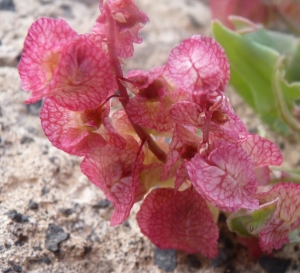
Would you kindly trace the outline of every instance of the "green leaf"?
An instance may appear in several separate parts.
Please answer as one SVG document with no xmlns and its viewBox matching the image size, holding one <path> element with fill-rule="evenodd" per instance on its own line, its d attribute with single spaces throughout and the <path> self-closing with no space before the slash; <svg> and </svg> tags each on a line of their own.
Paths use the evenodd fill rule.
<svg viewBox="0 0 300 273">
<path fill-rule="evenodd" d="M 258 209 L 249 211 L 244 209 L 238 211 L 233 213 L 229 216 L 227 220 L 227 224 L 230 230 L 237 233 L 239 235 L 245 237 L 250 237 L 253 235 L 257 235 L 261 230 L 265 228 L 272 219 L 276 209 L 278 200 L 277 199 L 268 203 L 261 205 Z"/>
<path fill-rule="evenodd" d="M 230 63 L 231 75 L 230 83 L 236 91 L 244 100 L 248 104 L 251 106 L 265 124 L 266 123 L 276 131 L 285 135 L 290 134 L 292 130 L 281 116 L 273 89 L 274 77 L 277 67 L 278 61 L 282 58 L 281 54 L 286 55 L 284 67 L 290 79 L 300 78 L 300 73 L 296 73 L 291 69 L 300 66 L 300 62 L 294 61 L 300 59 L 300 52 L 298 40 L 293 35 L 279 33 L 259 28 L 243 34 L 239 34 L 225 27 L 220 22 L 216 21 L 212 25 L 212 31 L 215 38 L 225 50 Z M 289 84 L 286 80 L 282 79 L 280 87 L 284 93 L 283 97 L 286 101 L 287 106 L 290 112 L 292 112 L 293 103 L 300 95 L 299 90 L 300 82 Z"/>
</svg>

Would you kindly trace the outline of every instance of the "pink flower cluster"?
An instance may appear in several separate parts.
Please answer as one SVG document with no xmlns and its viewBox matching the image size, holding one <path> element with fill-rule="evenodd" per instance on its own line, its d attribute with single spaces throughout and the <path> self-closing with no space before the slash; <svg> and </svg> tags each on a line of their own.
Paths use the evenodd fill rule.
<svg viewBox="0 0 300 273">
<path fill-rule="evenodd" d="M 300 188 L 292 184 L 279 184 L 272 188 L 267 185 L 270 178 L 269 165 L 280 165 L 282 161 L 281 153 L 273 143 L 257 135 L 250 134 L 241 120 L 235 113 L 224 91 L 229 79 L 229 65 L 223 50 L 213 39 L 197 35 L 184 41 L 172 50 L 166 64 L 148 71 L 136 70 L 122 76 L 121 59 L 133 56 L 133 44 L 142 42 L 138 32 L 148 20 L 147 15 L 138 9 L 133 0 L 100 0 L 100 15 L 90 33 L 79 35 L 62 19 L 39 18 L 29 29 L 19 67 L 19 71 L 23 89 L 32 93 L 26 103 L 32 103 L 45 98 L 40 117 L 44 132 L 54 146 L 70 154 L 84 157 L 81 166 L 82 172 L 97 186 L 102 189 L 106 196 L 114 205 L 114 212 L 111 219 L 111 226 L 120 224 L 127 218 L 134 203 L 144 199 L 136 218 L 141 230 L 159 248 L 176 248 L 192 253 L 200 252 L 211 259 L 217 255 L 218 229 L 216 223 L 219 210 L 227 212 L 247 211 L 248 214 L 271 202 L 276 202 L 276 210 L 265 225 L 249 235 L 259 239 L 261 249 L 268 252 L 280 247 L 288 238 L 288 232 L 300 225 L 299 194 Z"/>
</svg>

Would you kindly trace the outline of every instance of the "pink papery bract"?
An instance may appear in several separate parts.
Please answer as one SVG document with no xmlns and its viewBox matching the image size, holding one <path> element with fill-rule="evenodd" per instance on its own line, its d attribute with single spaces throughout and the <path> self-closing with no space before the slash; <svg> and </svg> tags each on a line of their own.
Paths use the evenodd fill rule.
<svg viewBox="0 0 300 273">
<path fill-rule="evenodd" d="M 137 137 L 136 133 L 126 113 L 123 109 L 121 109 L 117 111 L 112 115 L 112 120 L 114 128 L 118 131 L 118 133 L 122 135 L 124 134 L 134 136 L 132 137 Z"/>
<path fill-rule="evenodd" d="M 21 84 L 23 89 L 28 92 L 32 92 L 31 96 L 26 101 L 26 103 L 33 103 L 50 94 L 51 94 L 51 90 L 46 89 L 52 77 L 54 72 L 57 68 L 64 46 L 77 37 L 79 35 L 62 19 L 38 18 L 31 26 L 25 41 L 21 59 L 18 68 L 21 80 Z"/>
<path fill-rule="evenodd" d="M 137 216 L 138 223 L 142 231 L 154 244 L 163 249 L 171 248 L 178 249 L 191 253 L 201 253 L 210 258 L 214 258 L 217 254 L 218 229 L 214 221 L 211 213 L 205 201 L 194 191 L 189 189 L 182 192 L 177 192 L 172 189 L 154 189 L 145 199 Z"/>
<path fill-rule="evenodd" d="M 81 170 L 95 185 L 102 189 L 106 196 L 113 204 L 115 209 L 111 219 L 111 227 L 122 223 L 127 218 L 134 203 L 138 192 L 139 183 L 137 179 L 138 176 L 135 173 L 138 167 L 137 154 L 129 149 L 122 149 L 114 147 L 105 146 L 105 147 L 94 149 L 86 156 L 81 164 Z"/>
<path fill-rule="evenodd" d="M 158 66 L 160 67 L 155 67 L 150 70 L 151 71 L 137 70 L 132 70 L 127 73 L 126 77 L 136 88 L 141 89 L 147 88 L 150 84 L 151 84 L 157 79 L 162 76 L 165 68 L 165 66 Z M 135 93 L 133 90 L 129 90 L 132 91 Z"/>
<path fill-rule="evenodd" d="M 53 99 L 62 106 L 73 111 L 79 111 L 88 109 L 92 109 L 98 106 L 102 103 L 111 95 L 116 91 L 117 87 L 114 75 L 112 73 L 110 60 L 106 51 L 102 46 L 101 41 L 97 41 L 93 35 L 81 35 L 62 51 L 62 55 L 58 67 L 48 88 L 54 93 Z"/>
<path fill-rule="evenodd" d="M 173 177 L 179 168 L 179 166 L 175 165 L 180 159 L 189 159 L 193 158 L 198 151 L 198 147 L 202 139 L 198 135 L 193 132 L 187 127 L 176 125 L 175 130 L 174 128 L 172 140 L 169 146 L 170 151 L 167 155 L 167 158 L 162 178 Z"/>
<path fill-rule="evenodd" d="M 168 90 L 169 86 L 167 82 L 162 75 L 165 67 L 156 67 L 148 72 L 139 70 L 137 71 L 130 71 L 127 76 L 131 84 L 128 88 L 136 95 L 129 101 L 127 108 L 127 112 L 133 122 L 141 126 L 161 132 L 169 131 L 174 128 L 175 124 L 171 118 L 170 120 L 169 110 L 172 105 L 177 102 L 187 98 L 187 94 L 181 90 L 172 91 Z"/>
<path fill-rule="evenodd" d="M 206 92 L 218 90 L 223 91 L 229 79 L 229 65 L 223 49 L 211 38 L 203 37 L 198 35 L 184 41 L 178 46 L 173 49 L 170 53 L 166 67 L 169 73 L 170 78 L 172 79 L 177 86 L 192 94 L 198 94 L 202 92 Z"/>
<path fill-rule="evenodd" d="M 151 129 L 153 129 L 159 132 L 164 132 L 169 131 L 174 128 L 175 124 L 171 118 L 170 120 L 169 110 L 171 105 L 181 99 L 185 98 L 185 93 L 178 91 L 173 91 L 175 92 L 165 93 L 161 97 L 153 98 L 148 98 L 138 94 L 133 98 L 132 98 L 128 104 L 127 112 L 133 122 L 141 126 Z"/>
<path fill-rule="evenodd" d="M 249 134 L 239 140 L 240 145 L 251 157 L 254 167 L 261 167 L 269 165 L 281 165 L 283 160 L 282 155 L 280 151 L 274 143 L 258 135 L 251 135 Z"/>
<path fill-rule="evenodd" d="M 193 102 L 187 101 L 181 101 L 183 102 L 179 102 L 172 105 L 169 112 L 171 119 L 176 123 L 182 125 L 192 126 L 197 127 L 199 128 L 203 126 L 203 120 L 200 115 L 203 111 L 202 107 L 199 105 Z"/>
<path fill-rule="evenodd" d="M 258 185 L 263 186 L 267 185 L 270 181 L 270 171 L 269 166 L 265 166 L 263 167 L 259 167 L 254 169 L 255 174 L 258 184 Z"/>
<path fill-rule="evenodd" d="M 219 67 L 222 71 L 222 79 L 220 83 L 220 89 L 224 91 L 225 88 L 229 81 L 230 77 L 230 65 L 226 56 L 225 51 L 216 41 L 210 37 L 208 37 L 200 35 L 195 35 L 191 38 L 197 40 L 202 43 L 203 42 L 213 51 L 219 62 L 218 65 Z"/>
<path fill-rule="evenodd" d="M 275 185 L 269 192 L 267 192 L 257 194 L 260 201 L 265 203 L 273 200 L 279 197 L 278 208 L 276 212 L 277 217 L 281 219 L 290 224 L 296 222 L 300 217 L 300 185 L 286 182 Z"/>
<path fill-rule="evenodd" d="M 46 135 L 54 146 L 72 155 L 82 156 L 92 149 L 98 147 L 104 146 L 106 142 L 100 134 L 96 132 L 98 126 L 100 125 L 102 113 L 102 109 L 95 109 L 89 113 L 84 112 L 77 112 L 71 111 L 59 105 L 51 98 L 46 98 L 40 113 L 41 123 L 43 129 Z M 91 119 L 89 120 L 85 119 L 88 113 Z"/>
<path fill-rule="evenodd" d="M 267 225 L 268 226 L 259 233 L 259 244 L 261 248 L 264 252 L 272 252 L 273 249 L 279 250 L 284 244 L 289 242 L 289 239 L 290 225 L 279 219 L 275 218 Z"/>
<path fill-rule="evenodd" d="M 108 144 L 109 145 L 120 148 L 122 149 L 126 147 L 126 141 L 118 132 L 115 128 L 113 124 L 113 122 L 110 117 L 106 116 L 102 118 L 103 125 L 100 129 L 99 132 L 107 142 Z"/>
<path fill-rule="evenodd" d="M 222 130 L 231 131 L 232 131 L 238 134 L 243 133 L 248 133 L 248 132 L 244 123 L 243 122 L 237 115 L 232 107 L 231 103 L 228 97 L 224 96 L 222 98 L 222 105 L 221 103 L 220 109 L 222 112 L 222 113 L 226 115 L 228 119 L 223 125 L 222 123 Z"/>
<path fill-rule="evenodd" d="M 261 247 L 264 251 L 271 252 L 273 248 L 277 249 L 281 248 L 283 244 L 289 242 L 289 232 L 295 229 L 299 226 L 300 222 L 300 198 L 299 200 L 300 192 L 300 185 L 286 182 L 275 185 L 270 191 L 257 194 L 259 201 L 264 203 L 269 202 L 278 198 L 278 204 L 272 222 L 263 230 L 259 233 L 260 237 L 260 243 Z"/>
<path fill-rule="evenodd" d="M 149 20 L 148 16 L 143 12 L 138 9 L 133 0 L 106 0 L 104 5 L 100 5 L 100 9 L 102 14 L 98 17 L 97 21 L 93 29 L 93 32 L 99 35 L 107 37 L 107 38 L 111 36 L 109 32 L 114 30 L 114 41 L 116 48 L 116 52 L 119 57 L 124 58 L 128 58 L 132 56 L 134 51 L 133 43 L 138 43 L 138 44 L 142 42 L 142 38 L 137 35 L 139 31 Z M 113 27 L 108 25 L 113 23 Z"/>
<path fill-rule="evenodd" d="M 255 176 L 251 159 L 243 149 L 235 145 L 227 145 L 213 150 L 206 161 L 200 154 L 198 154 L 186 164 L 189 176 L 195 188 L 201 196 L 215 206 L 222 210 L 232 212 L 241 208 L 254 209 L 259 205 L 257 200 L 254 196 L 258 185 Z"/>
</svg>

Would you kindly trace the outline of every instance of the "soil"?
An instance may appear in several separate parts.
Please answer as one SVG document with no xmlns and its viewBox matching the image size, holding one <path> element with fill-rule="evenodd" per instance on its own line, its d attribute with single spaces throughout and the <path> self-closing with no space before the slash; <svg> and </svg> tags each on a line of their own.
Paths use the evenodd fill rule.
<svg viewBox="0 0 300 273">
<path fill-rule="evenodd" d="M 30 25 L 39 17 L 65 18 L 80 34 L 90 30 L 98 13 L 98 0 L 0 0 L 0 272 L 67 273 L 153 272 L 198 273 L 244 272 L 259 273 L 263 272 L 282 273 L 300 272 L 300 244 L 290 244 L 285 246 L 271 257 L 265 256 L 258 260 L 252 259 L 244 247 L 237 242 L 235 235 L 226 229 L 225 218 L 221 216 L 219 222 L 221 232 L 218 257 L 211 261 L 200 255 L 191 255 L 178 251 L 170 250 L 164 251 L 153 246 L 149 240 L 140 233 L 135 217 L 140 205 L 135 205 L 128 220 L 121 225 L 113 228 L 108 225 L 112 209 L 110 202 L 106 200 L 104 194 L 90 182 L 79 170 L 80 158 L 73 157 L 53 147 L 44 135 L 40 125 L 39 114 L 42 102 L 25 106 L 24 101 L 29 95 L 21 90 L 18 72 L 16 68 L 22 52 L 23 43 Z M 136 69 L 149 69 L 165 62 L 169 51 L 183 39 L 199 33 L 209 35 L 210 14 L 205 1 L 195 0 L 137 0 L 137 5 L 149 15 L 150 21 L 141 33 L 145 43 L 136 46 L 134 58 L 125 61 L 125 70 Z M 252 132 L 264 129 L 267 137 L 273 139 L 282 150 L 285 158 L 285 166 L 299 169 L 300 161 L 299 145 L 294 141 L 287 140 L 272 133 L 258 119 L 254 114 L 232 90 L 227 90 L 237 112 Z"/>
</svg>

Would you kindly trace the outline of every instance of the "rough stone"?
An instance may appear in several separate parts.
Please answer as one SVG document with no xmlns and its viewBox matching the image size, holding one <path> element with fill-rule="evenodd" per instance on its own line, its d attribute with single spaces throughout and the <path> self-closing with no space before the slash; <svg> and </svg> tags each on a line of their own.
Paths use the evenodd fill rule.
<svg viewBox="0 0 300 273">
<path fill-rule="evenodd" d="M 28 221 L 29 217 L 17 212 L 16 210 L 9 210 L 8 212 L 4 213 L 6 215 L 11 219 L 16 222 L 19 223 L 29 222 Z"/>
<path fill-rule="evenodd" d="M 13 0 L 0 0 L 0 10 L 2 10 L 15 11 L 15 7 L 14 2 Z"/>
<path fill-rule="evenodd" d="M 259 259 L 259 263 L 264 270 L 268 273 L 285 273 L 290 265 L 291 264 L 291 260 L 289 259 L 284 259 L 276 257 L 275 257 L 264 256 Z"/>
<path fill-rule="evenodd" d="M 53 252 L 55 252 L 59 251 L 59 244 L 69 238 L 69 234 L 64 232 L 64 230 L 60 227 L 54 224 L 50 224 L 47 230 L 46 231 L 46 240 L 45 244 L 47 249 Z"/>
<path fill-rule="evenodd" d="M 176 251 L 171 249 L 163 250 L 156 247 L 154 247 L 154 264 L 158 266 L 158 267 L 166 272 L 173 272 L 176 267 Z"/>
</svg>

